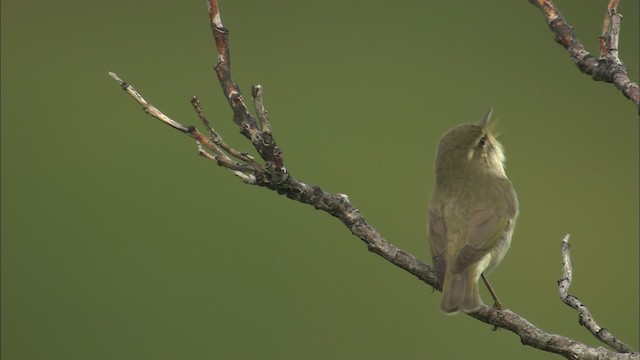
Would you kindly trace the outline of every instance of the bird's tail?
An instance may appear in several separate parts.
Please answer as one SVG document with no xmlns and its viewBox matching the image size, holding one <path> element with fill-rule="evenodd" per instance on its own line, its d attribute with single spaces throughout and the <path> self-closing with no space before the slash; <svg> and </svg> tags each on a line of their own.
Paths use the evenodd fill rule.
<svg viewBox="0 0 640 360">
<path fill-rule="evenodd" d="M 478 289 L 478 279 L 474 276 L 473 271 L 468 270 L 461 273 L 446 273 L 444 284 L 442 291 L 443 295 L 441 303 L 441 310 L 447 314 L 453 314 L 459 311 L 468 312 L 474 311 L 482 305 Z"/>
</svg>

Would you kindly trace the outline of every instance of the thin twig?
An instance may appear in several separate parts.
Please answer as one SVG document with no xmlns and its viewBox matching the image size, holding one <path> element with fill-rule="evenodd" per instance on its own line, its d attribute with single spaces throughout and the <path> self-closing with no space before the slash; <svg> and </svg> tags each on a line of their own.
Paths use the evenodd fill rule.
<svg viewBox="0 0 640 360">
<path fill-rule="evenodd" d="M 618 42 L 618 38 L 620 27 L 620 22 L 622 15 L 617 13 L 617 7 L 620 1 L 621 0 L 610 0 L 603 21 L 602 34 L 599 38 L 600 54 L 600 59 L 605 59 L 610 56 L 613 61 L 620 63 L 617 53 Z M 614 23 L 614 17 L 615 19 L 615 26 Z"/>
<path fill-rule="evenodd" d="M 120 84 L 121 88 L 126 92 L 143 107 L 143 111 L 170 126 L 186 134 L 190 132 L 189 128 L 175 121 L 164 114 L 155 107 L 148 102 L 130 85 L 121 79 L 113 72 L 109 72 L 109 75 Z"/>
<path fill-rule="evenodd" d="M 263 89 L 261 85 L 256 85 L 252 87 L 252 96 L 254 101 L 257 117 L 259 121 L 262 133 L 266 133 L 271 134 L 271 125 L 267 115 L 267 111 L 265 109 L 263 101 Z"/>
<path fill-rule="evenodd" d="M 619 352 L 624 353 L 629 353 L 634 352 L 632 348 L 618 339 L 606 329 L 599 326 L 591 314 L 587 307 L 574 296 L 569 294 L 568 291 L 572 281 L 573 269 L 572 260 L 570 254 L 569 233 L 561 240 L 561 245 L 563 264 L 563 276 L 558 280 L 558 284 L 560 296 L 563 302 L 578 312 L 579 318 L 579 323 L 587 329 L 599 340 Z"/>
<path fill-rule="evenodd" d="M 219 165 L 229 169 L 244 182 L 250 184 L 255 185 L 255 175 L 251 174 L 250 171 L 245 168 L 240 164 L 235 163 L 230 159 L 223 153 L 212 155 L 203 148 L 201 143 L 196 141 L 198 149 L 199 155 L 217 163 Z"/>
<path fill-rule="evenodd" d="M 210 134 L 210 140 L 216 145 L 230 155 L 246 163 L 257 171 L 262 171 L 262 166 L 254 160 L 255 159 L 246 153 L 238 151 L 227 144 L 215 129 L 213 129 L 209 121 L 204 113 L 200 101 L 195 95 L 191 101 L 192 106 Z"/>
<path fill-rule="evenodd" d="M 607 39 L 608 47 L 608 55 L 612 61 L 618 64 L 623 64 L 619 58 L 618 53 L 618 44 L 620 29 L 621 25 L 622 15 L 617 12 L 617 7 L 620 0 L 610 0 L 607 13 L 604 18 L 610 18 L 611 25 L 606 35 Z"/>
</svg>

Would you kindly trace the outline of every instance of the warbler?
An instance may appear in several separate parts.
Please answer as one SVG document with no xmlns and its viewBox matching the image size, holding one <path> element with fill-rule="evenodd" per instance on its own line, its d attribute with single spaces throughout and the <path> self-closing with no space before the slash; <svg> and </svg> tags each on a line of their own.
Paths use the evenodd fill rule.
<svg viewBox="0 0 640 360">
<path fill-rule="evenodd" d="M 428 231 L 431 253 L 439 287 L 442 291 L 441 310 L 448 315 L 459 311 L 473 312 L 482 305 L 477 281 L 482 277 L 494 300 L 493 308 L 502 309 L 501 304 L 486 277 L 501 261 L 509 248 L 518 212 L 518 201 L 511 182 L 507 177 L 504 167 L 505 158 L 503 148 L 491 131 L 489 124 L 492 112 L 490 108 L 480 122 L 460 125 L 446 132 L 438 143 L 435 164 L 436 184 L 430 198 L 428 210 Z"/>
</svg>

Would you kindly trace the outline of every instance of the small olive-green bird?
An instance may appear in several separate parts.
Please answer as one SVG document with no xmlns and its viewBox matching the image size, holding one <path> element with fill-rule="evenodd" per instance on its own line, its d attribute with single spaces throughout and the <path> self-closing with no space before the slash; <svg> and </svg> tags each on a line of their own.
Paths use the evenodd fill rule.
<svg viewBox="0 0 640 360">
<path fill-rule="evenodd" d="M 432 257 L 439 284 L 442 291 L 441 310 L 445 313 L 472 312 L 482 305 L 478 288 L 478 281 L 481 276 L 494 299 L 494 308 L 501 309 L 501 304 L 485 276 L 500 263 L 509 247 L 518 211 L 518 201 L 511 182 L 507 177 L 504 168 L 505 159 L 502 146 L 492 134 L 489 125 L 492 110 L 490 109 L 479 123 L 460 125 L 448 131 L 439 141 L 435 163 L 436 185 L 429 202 L 429 223 L 428 230 Z"/>
</svg>

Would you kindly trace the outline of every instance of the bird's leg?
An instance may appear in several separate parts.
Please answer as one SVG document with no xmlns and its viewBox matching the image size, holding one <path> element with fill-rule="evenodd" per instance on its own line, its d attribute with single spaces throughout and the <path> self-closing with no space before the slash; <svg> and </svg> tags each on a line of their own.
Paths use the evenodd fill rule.
<svg viewBox="0 0 640 360">
<path fill-rule="evenodd" d="M 502 309 L 502 305 L 495 292 L 490 284 L 488 280 L 482 272 L 481 276 L 491 295 L 494 301 L 493 309 L 500 310 Z"/>
</svg>

